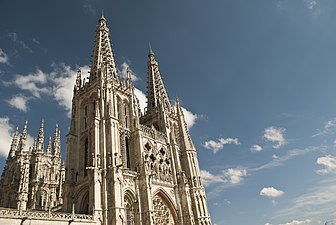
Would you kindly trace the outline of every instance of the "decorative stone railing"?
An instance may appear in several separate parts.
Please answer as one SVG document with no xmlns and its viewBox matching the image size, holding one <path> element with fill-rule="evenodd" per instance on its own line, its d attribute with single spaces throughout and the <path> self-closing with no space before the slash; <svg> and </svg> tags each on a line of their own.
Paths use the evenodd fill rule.
<svg viewBox="0 0 336 225">
<path fill-rule="evenodd" d="M 21 211 L 14 209 L 6 209 L 2 208 L 1 210 L 0 208 L 0 218 L 22 218 L 33 219 L 48 220 L 75 221 L 83 221 L 92 222 L 93 220 L 93 216 L 91 215 L 82 214 L 62 213 L 58 212 L 40 211 Z"/>
<path fill-rule="evenodd" d="M 166 135 L 163 133 L 146 126 L 142 125 L 141 124 L 140 129 L 146 137 L 148 137 L 159 140 L 160 141 L 165 142 L 166 140 Z"/>
</svg>

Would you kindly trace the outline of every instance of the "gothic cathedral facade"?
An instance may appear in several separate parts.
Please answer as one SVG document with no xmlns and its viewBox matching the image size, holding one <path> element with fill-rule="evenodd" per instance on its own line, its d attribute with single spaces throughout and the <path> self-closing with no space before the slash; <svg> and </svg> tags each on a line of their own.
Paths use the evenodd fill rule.
<svg viewBox="0 0 336 225">
<path fill-rule="evenodd" d="M 204 187 L 200 175 L 197 153 L 188 130 L 180 101 L 176 98 L 176 104 L 172 105 L 160 74 L 158 63 L 152 50 L 149 51 L 148 72 L 147 108 L 141 113 L 139 102 L 134 92 L 134 87 L 130 71 L 128 71 L 126 80 L 121 80 L 115 62 L 106 19 L 102 16 L 99 20 L 96 33 L 90 76 L 84 80 L 79 69 L 74 88 L 70 129 L 66 137 L 66 162 L 64 167 L 58 162 L 58 179 L 62 179 L 62 173 L 65 173 L 65 180 L 60 183 L 62 189 L 56 187 L 54 204 L 58 203 L 62 207 L 60 211 L 92 215 L 97 224 L 116 225 L 211 225 L 211 221 Z M 57 130 L 55 140 L 59 142 L 59 135 Z M 61 198 L 57 198 L 61 189 Z M 38 143 L 36 149 L 42 148 Z M 27 190 L 32 186 L 27 184 Z"/>
</svg>

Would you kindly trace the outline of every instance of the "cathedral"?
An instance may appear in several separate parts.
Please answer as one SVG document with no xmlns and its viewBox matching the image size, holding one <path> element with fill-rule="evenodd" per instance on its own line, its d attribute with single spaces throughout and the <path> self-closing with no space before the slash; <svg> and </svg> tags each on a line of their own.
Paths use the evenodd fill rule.
<svg viewBox="0 0 336 225">
<path fill-rule="evenodd" d="M 4 170 L 0 180 L 0 224 L 11 224 L 15 220 L 23 222 L 29 220 L 31 224 L 83 224 L 118 225 L 212 225 L 204 187 L 200 175 L 197 153 L 188 130 L 180 101 L 176 98 L 176 104 L 172 105 L 160 74 L 159 66 L 153 51 L 149 49 L 147 66 L 148 70 L 147 108 L 142 112 L 134 90 L 131 73 L 128 69 L 126 80 L 121 80 L 115 61 L 106 19 L 102 16 L 98 21 L 89 78 L 83 79 L 80 69 L 78 70 L 73 92 L 71 121 L 66 139 L 66 161 L 62 162 L 60 154 L 60 132 L 57 125 L 53 137 L 49 139 L 47 146 L 44 145 L 44 120 L 33 146 L 25 150 L 27 134 L 27 122 L 19 136 L 18 129 L 14 135 Z"/>
</svg>

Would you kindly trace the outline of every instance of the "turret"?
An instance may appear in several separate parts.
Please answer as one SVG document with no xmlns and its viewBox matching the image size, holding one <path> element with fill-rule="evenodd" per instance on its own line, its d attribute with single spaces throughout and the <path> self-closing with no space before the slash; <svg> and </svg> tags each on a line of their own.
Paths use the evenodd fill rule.
<svg viewBox="0 0 336 225">
<path fill-rule="evenodd" d="M 52 149 L 53 151 L 52 150 L 53 155 L 60 157 L 60 131 L 57 123 L 56 126 L 54 134 Z"/>
<path fill-rule="evenodd" d="M 76 81 L 75 86 L 75 90 L 79 90 L 81 88 L 82 84 L 82 78 L 81 69 L 79 68 L 78 67 Z"/>
<path fill-rule="evenodd" d="M 132 73 L 129 67 L 127 67 L 127 79 L 126 77 L 127 81 L 127 86 L 129 89 L 133 89 L 132 74 Z"/>
<path fill-rule="evenodd" d="M 12 139 L 12 140 L 9 153 L 8 158 L 13 158 L 15 156 L 15 152 L 17 148 L 18 142 L 18 127 L 16 127 L 16 130 Z"/>
<path fill-rule="evenodd" d="M 37 141 L 37 150 L 40 152 L 44 152 L 44 119 L 42 119 L 41 122 L 40 128 Z"/>
</svg>

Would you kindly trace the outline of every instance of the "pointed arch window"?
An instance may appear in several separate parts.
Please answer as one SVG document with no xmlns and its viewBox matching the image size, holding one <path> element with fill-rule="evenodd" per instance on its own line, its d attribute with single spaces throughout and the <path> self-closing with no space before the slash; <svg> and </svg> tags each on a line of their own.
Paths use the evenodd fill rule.
<svg viewBox="0 0 336 225">
<path fill-rule="evenodd" d="M 130 152 L 129 145 L 129 141 L 128 137 L 125 137 L 125 145 L 126 161 L 126 167 L 129 168 L 130 168 Z"/>
<path fill-rule="evenodd" d="M 125 211 L 126 221 L 126 225 L 134 225 L 135 223 L 135 216 L 134 212 L 135 213 L 132 199 L 127 195 L 125 197 Z"/>
</svg>

